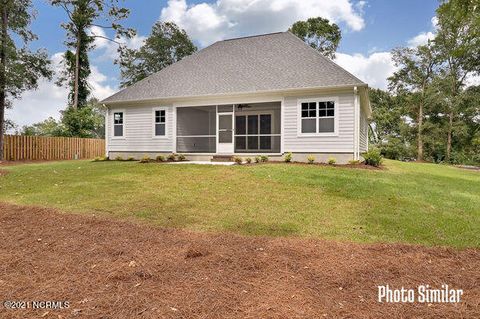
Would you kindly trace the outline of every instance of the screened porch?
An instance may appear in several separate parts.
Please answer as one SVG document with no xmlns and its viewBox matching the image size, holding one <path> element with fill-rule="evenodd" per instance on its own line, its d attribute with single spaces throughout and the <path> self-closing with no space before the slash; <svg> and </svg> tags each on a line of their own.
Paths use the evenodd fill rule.
<svg viewBox="0 0 480 319">
<path fill-rule="evenodd" d="M 257 103 L 184 107 L 177 107 L 177 126 L 176 137 L 177 152 L 182 153 L 227 154 L 242 154 L 281 153 L 281 102 L 269 102 L 267 103 Z"/>
</svg>

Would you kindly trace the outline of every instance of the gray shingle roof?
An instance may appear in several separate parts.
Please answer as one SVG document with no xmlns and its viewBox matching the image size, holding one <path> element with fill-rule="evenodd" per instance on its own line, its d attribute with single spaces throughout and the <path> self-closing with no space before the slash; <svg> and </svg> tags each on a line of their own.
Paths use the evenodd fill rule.
<svg viewBox="0 0 480 319">
<path fill-rule="evenodd" d="M 142 100 L 150 100 L 167 98 L 242 93 L 261 92 L 293 89 L 357 85 L 364 85 L 363 82 L 310 47 L 290 32 L 277 33 L 227 40 L 217 42 L 129 87 L 124 89 L 104 100 L 103 103 Z"/>
</svg>

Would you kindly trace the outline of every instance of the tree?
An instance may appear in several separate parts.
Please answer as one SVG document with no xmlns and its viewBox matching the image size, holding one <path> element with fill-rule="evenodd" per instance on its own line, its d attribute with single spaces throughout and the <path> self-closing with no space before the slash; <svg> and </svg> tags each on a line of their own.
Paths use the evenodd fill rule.
<svg viewBox="0 0 480 319">
<path fill-rule="evenodd" d="M 28 126 L 23 126 L 21 133 L 21 135 L 32 136 L 47 136 L 51 137 L 58 136 L 64 136 L 65 129 L 60 121 L 58 121 L 51 117 L 41 122 Z"/>
<path fill-rule="evenodd" d="M 185 31 L 172 22 L 157 22 L 153 27 L 150 35 L 146 40 L 143 46 L 136 50 L 122 47 L 120 51 L 120 57 L 116 62 L 120 65 L 122 78 L 121 87 L 127 87 L 153 74 L 195 52 L 197 49 Z"/>
<path fill-rule="evenodd" d="M 70 107 L 63 111 L 61 111 L 62 115 L 61 121 L 64 126 L 64 131 L 63 136 L 71 137 L 94 138 L 105 138 L 105 125 L 104 121 L 105 117 L 105 112 L 96 99 L 90 99 L 86 105 L 81 108 L 77 109 Z"/>
<path fill-rule="evenodd" d="M 339 27 L 335 23 L 331 23 L 328 19 L 318 17 L 314 18 L 310 18 L 305 21 L 296 21 L 289 30 L 290 31 L 308 44 L 313 48 L 317 50 L 327 57 L 334 59 L 337 48 L 341 39 L 341 32 Z"/>
<path fill-rule="evenodd" d="M 414 155 L 411 146 L 411 142 L 413 138 L 412 127 L 406 122 L 404 117 L 405 111 L 405 106 L 404 96 L 395 96 L 386 91 L 378 89 L 370 89 L 369 93 L 372 110 L 372 129 L 374 134 L 369 136 L 376 136 L 372 141 L 381 151 L 384 156 L 391 159 L 402 159 L 410 158 Z"/>
<path fill-rule="evenodd" d="M 33 17 L 31 0 L 0 0 L 1 29 L 0 32 L 0 160 L 4 158 L 3 150 L 5 123 L 5 109 L 10 106 L 11 100 L 20 98 L 22 91 L 36 89 L 40 78 L 51 78 L 52 74 L 50 67 L 50 63 L 47 54 L 44 50 L 38 50 L 33 52 L 28 49 L 28 43 L 36 39 L 36 35 L 31 32 L 29 27 Z"/>
<path fill-rule="evenodd" d="M 428 86 L 435 75 L 436 56 L 430 44 L 424 46 L 420 46 L 416 48 L 400 48 L 393 50 L 392 57 L 395 64 L 399 69 L 388 79 L 390 89 L 396 91 L 397 94 L 406 94 L 410 101 L 408 102 L 411 107 L 411 112 L 416 120 L 417 132 L 417 160 L 423 161 L 423 129 L 424 115 L 426 103 L 426 94 Z"/>
<path fill-rule="evenodd" d="M 67 83 L 71 90 L 70 97 L 70 105 L 75 109 L 82 107 L 86 104 L 90 91 L 87 80 L 90 73 L 90 68 L 88 58 L 88 53 L 94 46 L 94 39 L 100 38 L 120 44 L 120 38 L 125 37 L 132 37 L 136 32 L 132 29 L 124 28 L 119 22 L 129 16 L 129 10 L 118 6 L 119 0 L 50 0 L 52 5 L 60 7 L 66 12 L 69 21 L 61 25 L 67 32 L 67 40 L 64 44 L 73 51 L 68 50 L 64 56 L 65 68 L 63 75 L 60 79 L 60 83 Z M 112 39 L 101 34 L 96 34 L 92 32 L 92 28 L 111 29 L 115 31 L 115 38 Z"/>
<path fill-rule="evenodd" d="M 4 124 L 3 131 L 5 135 L 9 130 L 13 130 L 17 129 L 17 125 L 11 120 L 10 119 L 6 119 L 4 120 Z"/>
<path fill-rule="evenodd" d="M 452 0 L 443 2 L 437 10 L 438 25 L 438 31 L 434 41 L 436 48 L 439 52 L 444 62 L 442 66 L 444 78 L 448 85 L 448 108 L 447 112 L 448 116 L 448 126 L 446 146 L 446 159 L 450 161 L 452 146 L 452 134 L 454 130 L 454 124 L 459 114 L 460 99 L 458 98 L 466 83 L 467 77 L 480 71 L 480 7 L 477 0 Z"/>
</svg>

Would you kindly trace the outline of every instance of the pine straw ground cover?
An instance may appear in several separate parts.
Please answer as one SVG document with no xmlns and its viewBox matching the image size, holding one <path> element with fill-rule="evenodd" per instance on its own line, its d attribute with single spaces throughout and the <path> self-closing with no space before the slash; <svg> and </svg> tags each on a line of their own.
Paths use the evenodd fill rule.
<svg viewBox="0 0 480 319">
<path fill-rule="evenodd" d="M 232 234 L 201 233 L 176 229 L 169 229 L 89 215 L 62 214 L 51 209 L 0 204 L 0 295 L 3 300 L 68 300 L 71 308 L 60 310 L 7 310 L 0 305 L 0 318 L 267 318 L 480 318 L 480 249 L 435 248 L 400 244 L 362 244 L 310 239 L 267 237 L 248 237 Z M 446 283 L 451 287 L 465 290 L 460 304 L 386 304 L 377 302 L 377 285 L 412 288 L 424 283 L 437 288 Z"/>
</svg>

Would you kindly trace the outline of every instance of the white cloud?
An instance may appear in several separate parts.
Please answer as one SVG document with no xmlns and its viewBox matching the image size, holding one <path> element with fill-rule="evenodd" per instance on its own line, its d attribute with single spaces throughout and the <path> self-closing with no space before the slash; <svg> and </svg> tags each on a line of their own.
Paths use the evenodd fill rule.
<svg viewBox="0 0 480 319">
<path fill-rule="evenodd" d="M 412 38 L 407 41 L 407 44 L 411 47 L 416 47 L 420 45 L 424 45 L 428 43 L 429 40 L 433 40 L 438 27 L 438 18 L 435 16 L 431 18 L 431 31 L 420 32 L 419 34 Z"/>
<path fill-rule="evenodd" d="M 416 36 L 408 40 L 408 45 L 411 47 L 416 47 L 420 45 L 424 45 L 428 43 L 428 40 L 432 40 L 435 36 L 436 35 L 432 32 L 421 32 Z"/>
<path fill-rule="evenodd" d="M 93 96 L 100 100 L 104 99 L 114 94 L 116 90 L 112 87 L 106 83 L 108 79 L 107 76 L 100 72 L 96 66 L 91 66 L 91 73 L 88 80 L 90 85 Z"/>
<path fill-rule="evenodd" d="M 469 74 L 465 79 L 465 84 L 467 87 L 470 86 L 479 86 L 480 84 L 480 75 L 476 74 Z"/>
<path fill-rule="evenodd" d="M 396 68 L 394 65 L 390 52 L 376 52 L 366 56 L 359 54 L 355 54 L 351 55 L 343 53 L 337 53 L 336 56 L 335 62 L 360 79 L 365 82 L 371 87 L 383 89 L 387 89 L 387 78 L 395 72 Z"/>
<path fill-rule="evenodd" d="M 107 39 L 109 38 L 104 29 L 93 25 L 89 32 L 91 35 L 96 36 L 94 43 L 96 52 L 101 52 L 99 59 L 102 60 L 107 60 L 114 61 L 118 56 L 118 52 L 119 44 L 125 44 L 128 48 L 137 49 L 141 47 L 146 39 L 146 36 L 136 35 L 131 38 L 122 37 L 119 39 L 115 39 L 116 42 Z"/>
<path fill-rule="evenodd" d="M 23 94 L 21 99 L 13 101 L 13 108 L 6 111 L 6 117 L 11 120 L 20 127 L 31 124 L 42 121 L 50 117 L 59 119 L 60 115 L 59 111 L 65 109 L 67 103 L 68 93 L 68 89 L 63 87 L 58 87 L 55 83 L 55 78 L 51 81 L 44 80 L 40 81 L 39 86 L 37 90 L 28 91 Z M 107 84 L 107 76 L 100 72 L 96 66 L 91 66 L 92 73 L 89 78 L 89 83 L 92 90 L 92 95 L 100 99 L 106 98 L 114 93 L 116 89 Z M 51 58 L 53 68 L 57 74 L 62 68 L 61 62 L 64 53 L 60 52 L 55 54 Z"/>
<path fill-rule="evenodd" d="M 294 22 L 316 16 L 321 16 L 337 23 L 344 23 L 352 30 L 357 31 L 363 29 L 365 23 L 361 12 L 364 5 L 363 1 L 353 6 L 350 0 L 305 0 L 301 1 L 291 0 L 218 0 L 214 3 L 203 3 L 188 5 L 186 0 L 169 0 L 167 6 L 161 10 L 161 21 L 173 21 L 186 30 L 192 38 L 199 41 L 200 45 L 205 46 L 219 40 L 242 35 L 257 34 L 287 30 Z"/>
</svg>

